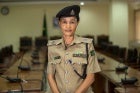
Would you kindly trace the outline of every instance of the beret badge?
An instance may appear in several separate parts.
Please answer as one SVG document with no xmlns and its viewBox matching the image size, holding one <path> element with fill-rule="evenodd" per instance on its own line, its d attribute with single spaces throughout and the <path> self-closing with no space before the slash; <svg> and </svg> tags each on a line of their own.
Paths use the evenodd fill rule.
<svg viewBox="0 0 140 93">
<path fill-rule="evenodd" d="M 71 10 L 70 15 L 75 15 L 75 14 L 74 10 Z"/>
<path fill-rule="evenodd" d="M 64 17 L 68 17 L 75 16 L 77 19 L 78 22 L 79 20 L 80 6 L 78 5 L 71 5 L 73 6 L 69 6 L 65 7 L 59 11 L 56 15 L 56 19 L 57 17 L 59 21 L 60 19 L 60 18 Z"/>
</svg>

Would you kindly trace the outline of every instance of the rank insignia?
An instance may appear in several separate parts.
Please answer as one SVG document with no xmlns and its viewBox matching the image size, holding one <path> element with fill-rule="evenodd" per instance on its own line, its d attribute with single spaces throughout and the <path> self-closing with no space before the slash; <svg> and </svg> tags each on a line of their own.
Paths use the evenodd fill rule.
<svg viewBox="0 0 140 93">
<path fill-rule="evenodd" d="M 73 11 L 72 9 L 70 14 L 72 15 L 75 15 L 74 9 Z"/>
<path fill-rule="evenodd" d="M 90 52 L 91 56 L 94 56 L 95 55 L 95 51 L 93 50 L 91 51 Z"/>
<path fill-rule="evenodd" d="M 62 58 L 60 56 L 56 56 L 55 55 L 54 60 Z"/>
</svg>

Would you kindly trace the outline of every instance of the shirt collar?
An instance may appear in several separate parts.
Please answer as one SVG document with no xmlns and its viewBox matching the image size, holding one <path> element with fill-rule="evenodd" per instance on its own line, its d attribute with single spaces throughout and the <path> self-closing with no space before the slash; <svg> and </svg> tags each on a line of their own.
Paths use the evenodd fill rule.
<svg viewBox="0 0 140 93">
<path fill-rule="evenodd" d="M 76 35 L 74 35 L 74 39 L 71 44 L 72 45 L 76 43 L 81 43 L 80 37 Z M 56 45 L 63 44 L 64 44 L 64 39 L 62 38 L 58 40 L 57 41 Z"/>
<path fill-rule="evenodd" d="M 63 43 L 63 39 L 61 38 L 62 39 L 58 39 L 56 45 L 58 45 L 62 43 Z"/>
<path fill-rule="evenodd" d="M 74 38 L 73 42 L 72 43 L 72 44 L 77 43 L 81 43 L 80 38 L 79 36 L 75 35 Z"/>
</svg>

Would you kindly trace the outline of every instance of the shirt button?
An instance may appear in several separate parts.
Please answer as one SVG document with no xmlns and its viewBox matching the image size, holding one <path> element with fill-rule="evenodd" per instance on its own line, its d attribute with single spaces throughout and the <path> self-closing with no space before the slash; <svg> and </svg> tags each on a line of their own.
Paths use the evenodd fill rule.
<svg viewBox="0 0 140 93">
<path fill-rule="evenodd" d="M 66 93 L 70 93 L 70 91 L 68 90 L 66 90 Z"/>
<path fill-rule="evenodd" d="M 67 65 L 69 62 L 70 64 L 69 60 L 70 59 L 66 60 Z"/>
<path fill-rule="evenodd" d="M 68 62 L 69 61 L 65 61 L 66 65 Z"/>
<path fill-rule="evenodd" d="M 65 74 L 68 74 L 68 71 L 65 71 Z"/>
<path fill-rule="evenodd" d="M 66 56 L 67 55 L 70 53 L 66 52 Z"/>
<path fill-rule="evenodd" d="M 68 80 L 65 80 L 66 83 L 68 83 Z"/>
</svg>

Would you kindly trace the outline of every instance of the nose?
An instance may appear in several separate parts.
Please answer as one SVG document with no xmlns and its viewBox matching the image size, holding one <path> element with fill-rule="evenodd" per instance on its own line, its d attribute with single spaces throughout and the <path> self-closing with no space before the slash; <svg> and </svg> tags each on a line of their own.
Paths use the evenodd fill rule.
<svg viewBox="0 0 140 93">
<path fill-rule="evenodd" d="M 67 23 L 66 26 L 66 28 L 70 28 L 71 27 L 69 23 Z"/>
</svg>

